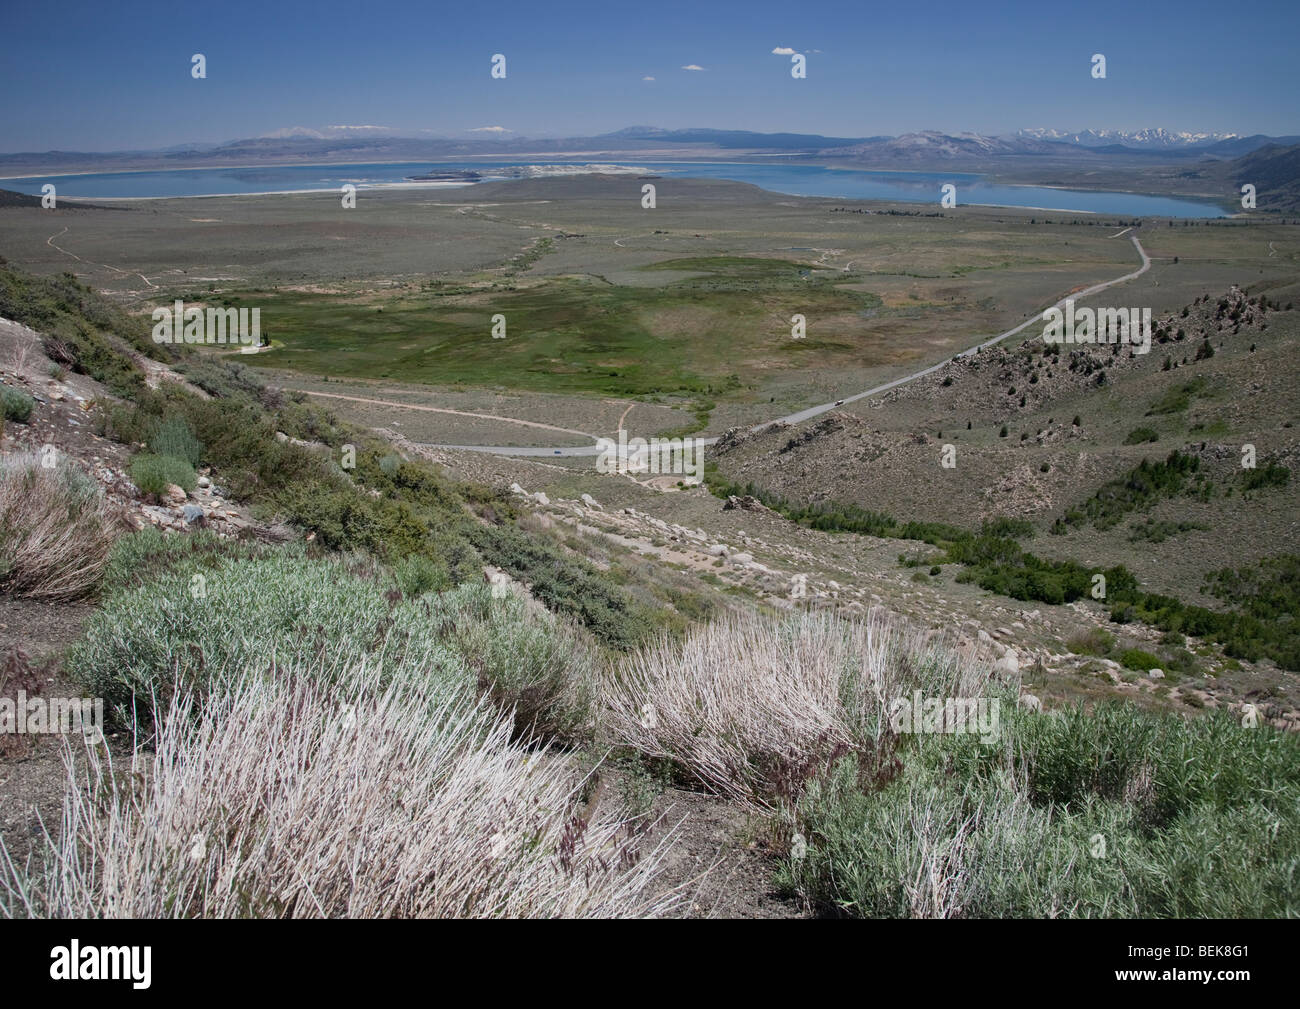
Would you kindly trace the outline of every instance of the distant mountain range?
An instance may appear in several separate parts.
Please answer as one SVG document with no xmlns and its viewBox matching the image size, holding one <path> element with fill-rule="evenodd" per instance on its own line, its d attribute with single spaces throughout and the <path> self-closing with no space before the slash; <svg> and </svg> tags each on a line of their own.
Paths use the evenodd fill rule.
<svg viewBox="0 0 1300 1009">
<path fill-rule="evenodd" d="M 669 130 L 656 127 L 634 126 L 593 138 L 602 141 L 609 141 L 618 139 L 676 144 L 707 144 L 727 149 L 754 148 L 804 151 L 848 147 L 862 143 L 866 140 L 887 140 L 889 137 L 857 138 L 832 137 L 814 134 L 774 133 L 700 128 Z"/>
<path fill-rule="evenodd" d="M 1070 132 L 1052 129 L 1035 128 L 1018 130 L 1016 136 L 1074 144 L 1087 147 L 1101 147 L 1115 144 L 1137 148 L 1174 149 L 1206 146 L 1224 141 L 1243 139 L 1236 133 L 1203 133 L 1173 132 L 1160 128 L 1129 131 L 1104 129 Z"/>
<path fill-rule="evenodd" d="M 1067 149 L 1065 144 L 1020 137 L 993 137 L 972 133 L 952 135 L 934 131 L 922 131 L 894 137 L 871 138 L 847 147 L 826 152 L 834 155 L 874 161 L 890 160 L 904 163 L 986 158 L 1013 155 L 1031 155 L 1058 154 Z"/>
<path fill-rule="evenodd" d="M 372 125 L 339 125 L 320 128 L 290 127 L 265 136 L 217 144 L 188 144 L 152 151 L 88 152 L 55 151 L 0 155 L 0 176 L 197 167 L 226 167 L 284 164 L 447 161 L 481 158 L 652 156 L 662 160 L 702 158 L 725 152 L 730 156 L 781 154 L 813 160 L 916 169 L 926 166 L 986 166 L 991 162 L 1029 164 L 1037 161 L 1106 162 L 1122 156 L 1143 160 L 1160 158 L 1173 164 L 1190 159 L 1230 160 L 1271 145 L 1282 147 L 1300 143 L 1300 136 L 1276 137 L 1222 133 L 1174 133 L 1163 129 L 1062 131 L 1050 129 L 1027 129 L 1003 136 L 923 131 L 896 136 L 848 137 L 701 128 L 673 129 L 636 125 L 596 136 L 564 138 L 527 138 L 499 126 L 483 127 L 449 137 Z"/>
<path fill-rule="evenodd" d="M 1071 144 L 1092 149 L 1109 149 L 1121 148 L 1138 151 L 1175 152 L 1187 152 L 1237 156 L 1259 148 L 1269 143 L 1290 144 L 1300 142 L 1300 136 L 1273 137 L 1261 134 L 1245 136 L 1232 133 L 1202 132 L 1172 132 L 1159 128 L 1128 131 L 1102 129 L 1071 132 L 1038 128 L 1017 131 L 1017 137 Z"/>
</svg>

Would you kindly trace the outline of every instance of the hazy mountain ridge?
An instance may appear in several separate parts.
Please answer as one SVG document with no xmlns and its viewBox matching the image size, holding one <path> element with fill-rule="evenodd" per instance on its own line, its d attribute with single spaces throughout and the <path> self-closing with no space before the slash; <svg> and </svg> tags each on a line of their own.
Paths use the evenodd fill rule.
<svg viewBox="0 0 1300 1009">
<path fill-rule="evenodd" d="M 1275 144 L 1270 144 L 1232 162 L 1232 178 L 1238 185 L 1253 184 L 1259 192 L 1261 208 L 1291 212 L 1300 210 L 1300 144 L 1285 147 Z"/>
<path fill-rule="evenodd" d="M 674 129 L 638 125 L 590 137 L 530 138 L 511 134 L 503 127 L 483 127 L 459 137 L 402 135 L 384 126 L 332 126 L 319 130 L 295 126 L 266 135 L 212 145 L 188 144 L 155 151 L 81 152 L 58 151 L 0 154 L 0 178 L 80 173 L 298 165 L 405 163 L 487 160 L 628 161 L 640 158 L 666 160 L 771 158 L 777 155 L 798 162 L 889 170 L 957 170 L 993 174 L 1012 184 L 1080 185 L 1084 188 L 1125 189 L 1158 184 L 1161 191 L 1188 197 L 1220 193 L 1224 185 L 1241 174 L 1256 175 L 1262 163 L 1268 173 L 1287 171 L 1288 161 L 1252 163 L 1239 171 L 1233 160 L 1267 147 L 1295 144 L 1300 137 L 1243 136 L 1211 134 L 1171 134 L 1163 130 L 1088 132 L 1112 142 L 1090 147 L 1070 140 L 1082 133 L 1048 139 L 1046 129 L 996 137 L 970 132 L 951 134 L 933 130 L 863 138 L 700 128 Z M 1184 146 L 1129 146 L 1120 139 L 1160 143 L 1176 136 L 1188 141 Z M 1296 201 L 1288 194 L 1282 202 L 1270 199 L 1270 209 L 1290 209 Z"/>
<path fill-rule="evenodd" d="M 1129 147 L 1165 149 L 1175 149 L 1206 146 L 1220 142 L 1245 139 L 1235 133 L 1171 131 L 1156 127 L 1132 131 L 1108 129 L 1090 129 L 1072 132 L 1046 128 L 1032 128 L 1019 130 L 1015 135 L 1020 137 L 1069 143 L 1087 147 L 1101 147 L 1117 143 Z"/>
</svg>

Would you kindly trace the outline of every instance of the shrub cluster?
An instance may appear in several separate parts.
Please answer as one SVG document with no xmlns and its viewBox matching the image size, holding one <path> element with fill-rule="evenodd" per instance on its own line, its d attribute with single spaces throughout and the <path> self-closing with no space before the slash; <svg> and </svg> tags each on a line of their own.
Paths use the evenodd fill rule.
<svg viewBox="0 0 1300 1009">
<path fill-rule="evenodd" d="M 21 454 L 0 459 L 0 590 L 17 595 L 52 600 L 70 600 L 87 594 L 95 588 L 108 557 L 113 531 L 99 486 L 84 471 L 64 458 L 53 467 L 44 465 L 45 459 L 34 454 Z"/>
<path fill-rule="evenodd" d="M 911 736 L 902 754 L 905 771 L 881 790 L 863 790 L 856 756 L 851 755 L 807 792 L 797 808 L 794 827 L 806 838 L 806 853 L 787 860 L 781 874 L 785 887 L 827 913 L 865 917 L 1034 917 L 1217 918 L 1290 917 L 1300 913 L 1294 854 L 1300 847 L 1300 744 L 1296 735 L 1264 728 L 1246 729 L 1222 712 L 1190 720 L 1114 703 L 1066 710 L 1053 717 L 1003 710 L 1003 745 L 987 746 L 970 736 Z"/>
<path fill-rule="evenodd" d="M 33 397 L 22 390 L 6 385 L 0 385 L 0 412 L 5 420 L 11 420 L 21 423 L 28 423 L 34 405 Z"/>
</svg>

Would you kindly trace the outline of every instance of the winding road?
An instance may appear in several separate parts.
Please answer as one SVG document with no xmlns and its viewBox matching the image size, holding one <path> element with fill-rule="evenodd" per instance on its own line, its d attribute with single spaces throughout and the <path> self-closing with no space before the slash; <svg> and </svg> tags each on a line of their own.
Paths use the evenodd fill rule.
<svg viewBox="0 0 1300 1009">
<path fill-rule="evenodd" d="M 82 258 L 55 244 L 54 239 L 60 237 L 70 230 L 66 225 L 61 231 L 49 237 L 46 242 L 49 247 L 82 263 L 110 270 L 116 273 L 124 275 L 131 275 L 131 271 L 123 270 L 108 264 L 97 263 Z M 153 290 L 159 287 L 141 273 L 134 273 L 138 276 Z"/>
<path fill-rule="evenodd" d="M 875 396 L 933 373 L 945 366 L 952 358 L 946 357 L 936 364 L 839 400 L 822 404 L 752 426 L 751 433 L 779 423 L 796 424 L 821 415 L 846 404 Z M 419 443 L 430 448 L 461 450 L 492 454 L 535 457 L 576 457 L 597 455 L 601 451 L 595 443 L 598 436 L 561 428 L 554 428 L 593 439 L 593 445 L 536 447 L 465 445 Z M 1150 269 L 1151 261 L 1135 234 L 1129 238 L 1141 259 L 1141 266 L 1134 272 L 1070 293 L 1053 304 L 1052 308 L 1062 308 L 1067 300 L 1078 301 L 1117 285 L 1140 277 Z M 1038 312 L 1016 326 L 958 353 L 953 357 L 967 357 L 984 348 L 993 346 L 1042 321 L 1042 312 Z M 488 415 L 467 413 L 441 408 L 426 407 L 373 400 L 358 399 L 358 401 L 447 413 L 453 413 L 544 428 L 548 425 Z M 700 443 L 706 446 L 716 444 L 718 437 L 700 439 Z M 355 399 L 335 394 L 308 393 L 312 395 L 328 395 L 342 399 Z"/>
</svg>

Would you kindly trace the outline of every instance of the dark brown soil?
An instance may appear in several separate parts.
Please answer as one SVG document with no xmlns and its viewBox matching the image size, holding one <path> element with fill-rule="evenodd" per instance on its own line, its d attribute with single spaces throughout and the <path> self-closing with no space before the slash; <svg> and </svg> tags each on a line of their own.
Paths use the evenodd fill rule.
<svg viewBox="0 0 1300 1009">
<path fill-rule="evenodd" d="M 670 787 L 658 796 L 651 815 L 660 819 L 647 834 L 644 848 L 648 850 L 672 833 L 672 839 L 663 861 L 660 884 L 663 889 L 683 887 L 689 899 L 678 911 L 679 916 L 691 918 L 797 918 L 806 916 L 799 904 L 778 894 L 773 885 L 775 862 L 758 822 L 751 822 L 741 809 L 719 797 Z"/>
<path fill-rule="evenodd" d="M 0 740 L 0 839 L 19 863 L 35 849 L 45 826 L 53 835 L 58 833 L 67 774 L 62 755 L 62 737 L 55 735 L 26 735 Z M 90 602 L 50 604 L 31 600 L 0 597 L 0 661 L 25 669 L 28 695 L 80 697 L 84 692 L 66 676 L 59 662 L 67 647 L 77 639 L 94 607 Z M 130 746 L 125 736 L 109 734 L 108 742 L 114 760 L 129 760 Z M 18 687 L 6 687 L 4 693 L 12 697 Z"/>
</svg>

